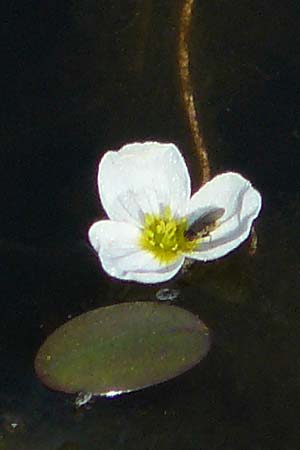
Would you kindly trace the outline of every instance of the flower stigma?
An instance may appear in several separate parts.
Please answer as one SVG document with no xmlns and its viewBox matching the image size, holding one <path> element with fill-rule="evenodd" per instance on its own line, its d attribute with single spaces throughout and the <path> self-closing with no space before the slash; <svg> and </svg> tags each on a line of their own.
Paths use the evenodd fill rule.
<svg viewBox="0 0 300 450">
<path fill-rule="evenodd" d="M 188 228 L 188 221 L 186 217 L 178 218 L 173 217 L 170 207 L 166 207 L 162 215 L 158 215 L 146 213 L 144 217 L 144 225 L 140 239 L 140 245 L 143 249 L 151 252 L 155 258 L 162 264 L 168 264 L 176 260 L 181 255 L 192 252 L 199 243 L 200 238 L 191 240 L 186 237 L 186 232 Z"/>
</svg>

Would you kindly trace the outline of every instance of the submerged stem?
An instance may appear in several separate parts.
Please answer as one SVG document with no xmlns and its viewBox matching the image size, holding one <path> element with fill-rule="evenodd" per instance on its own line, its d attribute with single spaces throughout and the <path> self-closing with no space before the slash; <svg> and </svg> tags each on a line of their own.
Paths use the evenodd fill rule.
<svg viewBox="0 0 300 450">
<path fill-rule="evenodd" d="M 201 165 L 202 184 L 206 183 L 210 178 L 210 169 L 207 151 L 204 145 L 203 139 L 200 132 L 194 100 L 190 71 L 189 42 L 190 30 L 194 0 L 183 0 L 183 5 L 180 14 L 179 32 L 178 53 L 179 77 L 180 75 L 181 90 L 183 102 L 189 125 L 193 139 L 195 148 Z"/>
</svg>

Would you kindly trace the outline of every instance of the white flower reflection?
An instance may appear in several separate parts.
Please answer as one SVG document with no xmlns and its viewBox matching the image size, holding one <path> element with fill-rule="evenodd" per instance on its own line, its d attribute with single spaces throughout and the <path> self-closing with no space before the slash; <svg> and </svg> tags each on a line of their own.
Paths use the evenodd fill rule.
<svg viewBox="0 0 300 450">
<path fill-rule="evenodd" d="M 191 186 L 189 174 L 184 159 L 175 145 L 152 142 L 127 144 L 118 151 L 108 151 L 103 157 L 99 165 L 98 182 L 100 198 L 109 220 L 102 220 L 93 224 L 89 231 L 90 242 L 98 254 L 104 270 L 113 277 L 147 283 L 155 283 L 165 281 L 173 277 L 181 268 L 185 258 L 207 261 L 222 257 L 240 245 L 249 235 L 252 223 L 261 209 L 261 195 L 252 187 L 250 182 L 237 173 L 223 173 L 209 181 L 191 196 Z"/>
</svg>

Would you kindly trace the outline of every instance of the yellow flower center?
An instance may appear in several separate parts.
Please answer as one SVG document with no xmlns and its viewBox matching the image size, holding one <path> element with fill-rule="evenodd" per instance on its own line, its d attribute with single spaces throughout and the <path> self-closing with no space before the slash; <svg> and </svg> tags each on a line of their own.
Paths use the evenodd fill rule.
<svg viewBox="0 0 300 450">
<path fill-rule="evenodd" d="M 188 253 L 193 251 L 198 243 L 198 239 L 191 240 L 186 237 L 186 232 L 188 228 L 188 222 L 186 217 L 180 218 L 178 219 L 173 217 L 170 208 L 166 207 L 162 215 L 156 215 L 147 213 L 145 214 L 144 225 L 140 238 L 140 246 L 145 250 L 150 251 L 159 262 L 163 264 L 168 264 L 177 259 L 180 255 Z"/>
</svg>

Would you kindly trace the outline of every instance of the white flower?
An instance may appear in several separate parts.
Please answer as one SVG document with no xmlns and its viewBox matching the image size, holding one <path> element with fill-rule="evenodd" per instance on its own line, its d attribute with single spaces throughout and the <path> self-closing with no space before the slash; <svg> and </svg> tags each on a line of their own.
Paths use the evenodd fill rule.
<svg viewBox="0 0 300 450">
<path fill-rule="evenodd" d="M 221 257 L 233 250 L 249 236 L 252 223 L 261 209 L 261 196 L 244 177 L 238 174 L 229 172 L 217 176 L 203 186 L 192 196 L 189 173 L 183 158 L 175 145 L 152 142 L 127 144 L 118 151 L 108 151 L 103 157 L 99 166 L 98 180 L 100 199 L 109 219 L 95 222 L 89 230 L 89 240 L 98 254 L 104 270 L 109 274 L 120 279 L 137 281 L 145 283 L 156 283 L 170 279 L 180 270 L 186 257 L 203 261 L 213 260 Z"/>
</svg>

